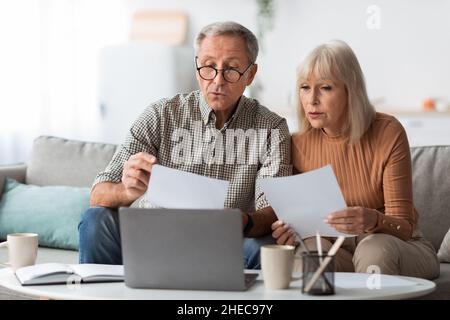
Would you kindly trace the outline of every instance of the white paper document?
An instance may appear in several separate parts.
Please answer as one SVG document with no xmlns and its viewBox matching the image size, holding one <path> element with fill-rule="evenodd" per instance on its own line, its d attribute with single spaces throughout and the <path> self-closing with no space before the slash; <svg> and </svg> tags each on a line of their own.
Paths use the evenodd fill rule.
<svg viewBox="0 0 450 320">
<path fill-rule="evenodd" d="M 317 230 L 322 236 L 336 237 L 340 235 L 351 236 L 337 231 L 323 221 L 331 213 L 348 207 L 347 206 L 330 164 L 322 168 L 297 175 L 285 177 L 258 179 L 258 183 L 261 187 L 278 218 L 292 225 L 302 238 L 310 237 L 315 235 Z"/>
<path fill-rule="evenodd" d="M 145 195 L 146 199 L 153 205 L 158 207 L 176 209 L 223 209 L 228 190 L 229 182 L 224 180 L 215 179 L 183 171 L 174 169 L 159 165 L 154 165 L 152 171 L 148 190 Z"/>
</svg>

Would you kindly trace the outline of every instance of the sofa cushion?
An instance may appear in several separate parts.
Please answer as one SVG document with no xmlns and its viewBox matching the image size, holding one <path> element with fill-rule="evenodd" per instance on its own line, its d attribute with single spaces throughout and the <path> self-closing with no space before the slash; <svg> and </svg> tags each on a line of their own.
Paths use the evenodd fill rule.
<svg viewBox="0 0 450 320">
<path fill-rule="evenodd" d="M 450 229 L 449 229 L 443 240 L 438 252 L 438 257 L 440 262 L 445 262 L 450 263 Z"/>
<path fill-rule="evenodd" d="M 50 247 L 68 249 L 78 249 L 78 224 L 80 220 L 81 214 L 89 208 L 89 196 L 90 188 L 82 188 L 62 186 L 51 186 L 43 187 L 21 184 L 13 179 L 7 178 L 2 198 L 0 202 L 0 238 L 5 239 L 7 234 L 19 232 L 31 232 L 39 234 L 39 245 Z"/>
<path fill-rule="evenodd" d="M 99 172 L 104 170 L 111 159 L 116 149 L 116 145 L 108 144 L 76 141 L 47 136 L 40 136 L 34 142 L 26 174 L 26 184 L 42 186 L 53 185 L 61 185 L 79 187 L 91 187 L 95 177 Z"/>
<path fill-rule="evenodd" d="M 26 169 L 26 165 L 24 164 L 19 164 L 15 165 L 1 165 L 0 168 L 0 198 L 1 200 L 1 195 L 3 191 L 3 187 L 6 180 L 6 177 L 9 177 L 23 183 L 25 182 Z"/>
<path fill-rule="evenodd" d="M 414 192 L 413 196 L 414 204 L 418 211 L 419 215 L 419 226 L 425 237 L 432 243 L 436 250 L 439 248 L 444 237 L 450 227 L 450 203 L 449 199 L 450 181 L 448 177 L 450 170 L 450 146 L 429 146 L 425 147 L 417 147 L 411 148 L 412 161 L 413 167 L 413 188 Z"/>
<path fill-rule="evenodd" d="M 450 264 L 440 263 L 440 274 L 439 278 L 433 280 L 436 285 L 436 290 L 431 293 L 425 296 L 417 298 L 419 299 L 430 300 L 450 300 Z"/>
</svg>

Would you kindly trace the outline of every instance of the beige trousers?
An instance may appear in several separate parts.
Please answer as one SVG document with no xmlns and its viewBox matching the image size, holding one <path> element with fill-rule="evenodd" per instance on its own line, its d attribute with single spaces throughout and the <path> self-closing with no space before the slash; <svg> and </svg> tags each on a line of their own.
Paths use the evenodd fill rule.
<svg viewBox="0 0 450 320">
<path fill-rule="evenodd" d="M 420 231 L 415 231 L 410 241 L 404 241 L 394 236 L 380 233 L 372 234 L 366 234 L 359 236 L 346 238 L 340 249 L 338 251 L 335 258 L 335 266 L 337 272 L 350 272 L 369 273 L 378 272 L 384 274 L 401 275 L 429 279 L 433 279 L 439 276 L 440 265 L 435 251 L 431 243 L 424 239 Z M 310 251 L 317 251 L 316 237 L 314 237 L 304 239 L 305 244 Z M 323 251 L 328 251 L 336 239 L 324 237 L 321 242 Z M 301 259 L 298 259 L 295 268 L 296 271 L 301 271 Z M 300 245 L 297 255 L 301 255 L 302 249 Z"/>
</svg>

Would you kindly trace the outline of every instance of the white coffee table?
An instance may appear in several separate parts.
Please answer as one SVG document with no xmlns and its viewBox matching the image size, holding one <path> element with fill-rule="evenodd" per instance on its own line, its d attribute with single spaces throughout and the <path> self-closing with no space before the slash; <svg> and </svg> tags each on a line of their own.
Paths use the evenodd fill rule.
<svg viewBox="0 0 450 320">
<path fill-rule="evenodd" d="M 417 297 L 428 294 L 436 288 L 434 282 L 418 278 L 383 275 L 379 275 L 378 281 L 380 288 L 368 289 L 367 282 L 369 275 L 354 273 L 337 273 L 335 278 L 336 294 L 328 296 L 312 296 L 301 293 L 301 280 L 292 282 L 290 288 L 285 290 L 266 290 L 260 275 L 255 284 L 248 290 L 243 292 L 213 291 L 178 290 L 136 289 L 128 288 L 123 282 L 109 283 L 97 283 L 70 285 L 53 285 L 21 286 L 14 274 L 9 268 L 0 269 L 0 285 L 14 291 L 42 298 L 55 299 L 107 299 L 158 300 L 294 300 L 317 299 L 341 300 L 346 299 L 405 299 Z"/>
</svg>

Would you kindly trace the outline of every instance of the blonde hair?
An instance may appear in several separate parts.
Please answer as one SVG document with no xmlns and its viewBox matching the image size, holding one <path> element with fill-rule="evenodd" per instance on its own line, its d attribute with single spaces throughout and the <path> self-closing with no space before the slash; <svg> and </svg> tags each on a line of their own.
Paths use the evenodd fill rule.
<svg viewBox="0 0 450 320">
<path fill-rule="evenodd" d="M 347 115 L 343 130 L 349 134 L 349 143 L 355 143 L 360 139 L 370 126 L 375 116 L 375 109 L 368 99 L 363 72 L 353 51 L 345 42 L 338 40 L 334 40 L 328 43 L 320 45 L 313 50 L 300 65 L 297 72 L 297 84 L 296 88 L 298 105 L 298 117 L 300 132 L 307 132 L 311 127 L 311 125 L 306 117 L 304 109 L 299 96 L 301 82 L 307 80 L 312 76 L 318 79 L 328 79 L 342 82 L 345 86 L 347 94 Z"/>
</svg>

